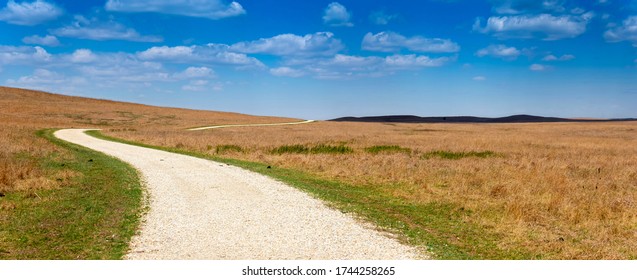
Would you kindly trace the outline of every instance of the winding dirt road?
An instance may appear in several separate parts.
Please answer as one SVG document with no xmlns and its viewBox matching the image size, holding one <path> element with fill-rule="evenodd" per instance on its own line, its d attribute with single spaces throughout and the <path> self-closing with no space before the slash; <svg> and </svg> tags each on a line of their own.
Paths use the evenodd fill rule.
<svg viewBox="0 0 637 280">
<path fill-rule="evenodd" d="M 192 131 L 194 131 L 212 129 L 220 128 L 239 127 L 249 127 L 270 126 L 292 125 L 302 124 L 306 124 L 308 123 L 317 122 L 314 120 L 303 120 L 305 121 L 294 122 L 278 123 L 256 124 L 242 124 L 224 125 L 220 125 L 210 126 L 191 128 L 187 130 Z"/>
<path fill-rule="evenodd" d="M 66 129 L 55 132 L 56 137 L 115 157 L 127 162 L 139 170 L 149 194 L 149 211 L 145 216 L 140 232 L 133 239 L 127 259 L 232 259 L 236 260 L 251 259 L 407 259 L 422 258 L 416 251 L 338 211 L 328 208 L 321 202 L 298 190 L 262 175 L 224 164 L 183 155 L 102 140 L 86 135 L 82 129 Z"/>
</svg>

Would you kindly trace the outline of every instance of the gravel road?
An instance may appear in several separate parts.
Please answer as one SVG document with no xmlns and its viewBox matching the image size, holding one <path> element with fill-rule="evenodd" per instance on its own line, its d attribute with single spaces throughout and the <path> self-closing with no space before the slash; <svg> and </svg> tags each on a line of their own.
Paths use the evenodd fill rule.
<svg viewBox="0 0 637 280">
<path fill-rule="evenodd" d="M 54 133 L 58 138 L 108 154 L 129 163 L 139 170 L 149 194 L 149 210 L 145 217 L 140 231 L 133 239 L 127 259 L 182 259 L 245 260 L 292 259 L 303 260 L 320 259 L 324 260 L 339 259 L 421 259 L 425 257 L 412 248 L 401 244 L 385 234 L 379 232 L 347 215 L 326 206 L 320 201 L 294 188 L 259 174 L 212 161 L 151 149 L 102 140 L 86 135 L 82 129 L 65 129 Z"/>
</svg>

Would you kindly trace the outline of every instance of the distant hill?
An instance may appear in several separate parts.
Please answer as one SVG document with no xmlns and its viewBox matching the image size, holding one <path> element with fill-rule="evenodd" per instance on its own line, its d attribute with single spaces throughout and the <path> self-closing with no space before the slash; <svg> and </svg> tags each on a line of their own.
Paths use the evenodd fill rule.
<svg viewBox="0 0 637 280">
<path fill-rule="evenodd" d="M 73 127 L 106 128 L 123 127 L 139 129 L 148 129 L 160 127 L 170 127 L 176 129 L 184 129 L 190 127 L 220 124 L 271 123 L 300 121 L 298 119 L 275 117 L 254 116 L 236 113 L 162 107 L 73 96 L 68 96 L 32 90 L 0 86 L 0 132 L 5 133 L 2 129 L 4 125 L 13 124 L 24 126 L 43 128 L 63 128 Z"/>
<path fill-rule="evenodd" d="M 330 121 L 347 122 L 379 122 L 402 123 L 530 123 L 553 122 L 597 122 L 620 121 L 633 121 L 637 120 L 633 118 L 628 119 L 575 119 L 547 117 L 528 115 L 515 115 L 504 117 L 492 118 L 469 116 L 425 117 L 410 115 L 390 115 L 388 116 L 352 117 L 344 117 L 330 120 Z"/>
</svg>

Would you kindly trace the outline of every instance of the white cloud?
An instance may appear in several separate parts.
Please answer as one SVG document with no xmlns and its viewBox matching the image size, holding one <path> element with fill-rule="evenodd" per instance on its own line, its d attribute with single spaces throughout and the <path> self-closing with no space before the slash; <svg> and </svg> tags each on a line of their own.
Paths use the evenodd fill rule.
<svg viewBox="0 0 637 280">
<path fill-rule="evenodd" d="M 70 25 L 53 30 L 52 33 L 58 36 L 94 40 L 100 41 L 113 40 L 121 40 L 139 42 L 160 42 L 164 40 L 161 37 L 140 35 L 136 30 L 126 27 L 119 23 L 113 21 L 105 22 L 101 22 L 95 18 L 89 20 L 82 16 L 76 16 L 74 22 Z"/>
<path fill-rule="evenodd" d="M 385 58 L 385 62 L 388 66 L 392 67 L 401 68 L 411 68 L 434 67 L 438 67 L 443 65 L 450 61 L 449 57 L 432 58 L 425 56 L 410 54 L 412 55 L 397 55 L 389 56 Z"/>
<path fill-rule="evenodd" d="M 167 60 L 185 60 L 191 58 L 193 55 L 193 51 L 195 47 L 179 46 L 173 47 L 163 46 L 158 47 L 151 47 L 151 48 L 141 52 L 137 54 L 140 58 L 148 60 L 162 59 Z"/>
<path fill-rule="evenodd" d="M 237 2 L 232 2 L 228 5 L 221 0 L 128 0 L 124 1 L 120 0 L 108 0 L 104 8 L 109 11 L 128 12 L 153 12 L 158 13 L 180 15 L 185 16 L 206 18 L 214 20 L 242 15 L 246 13 L 242 5 Z"/>
<path fill-rule="evenodd" d="M 546 56 L 541 60 L 546 61 L 567 61 L 575 59 L 575 56 L 568 54 L 563 55 L 559 57 L 557 57 L 554 55 L 551 54 Z"/>
<path fill-rule="evenodd" d="M 371 77 L 378 77 L 390 75 L 400 71 L 415 71 L 426 68 L 443 66 L 455 60 L 457 56 L 445 57 L 432 57 L 421 55 L 412 54 L 406 55 L 392 55 L 384 57 L 378 56 L 357 56 L 351 55 L 337 54 L 332 57 L 320 57 L 296 59 L 285 60 L 282 67 L 271 69 L 271 74 L 275 75 L 292 77 L 311 76 L 317 79 L 344 80 L 349 79 Z"/>
<path fill-rule="evenodd" d="M 583 8 L 577 7 L 572 9 L 571 8 L 571 13 L 576 14 L 584 14 L 582 13 L 586 12 Z"/>
<path fill-rule="evenodd" d="M 512 14 L 535 13 L 542 12 L 561 13 L 566 11 L 565 4 L 565 0 L 544 0 L 540 1 L 536 0 L 493 0 L 494 4 L 493 10 L 497 13 L 502 14 Z"/>
<path fill-rule="evenodd" d="M 23 46 L 19 47 L 9 46 L 0 46 L 0 64 L 39 64 L 51 61 L 53 56 L 43 48 L 38 46 L 32 47 Z"/>
<path fill-rule="evenodd" d="M 229 46 L 220 44 L 207 44 L 209 45 L 187 46 L 180 46 L 170 47 L 166 46 L 152 47 L 144 51 L 137 53 L 137 57 L 143 60 L 160 61 L 166 61 L 186 63 L 196 62 L 199 63 L 209 63 L 253 67 L 262 68 L 265 66 L 257 59 L 246 55 L 246 54 L 229 51 Z"/>
<path fill-rule="evenodd" d="M 182 72 L 180 72 L 175 74 L 174 77 L 180 79 L 190 79 L 199 78 L 197 79 L 206 78 L 212 78 L 215 76 L 213 70 L 207 67 L 189 67 Z"/>
<path fill-rule="evenodd" d="M 362 49 L 371 51 L 392 52 L 397 52 L 402 49 L 406 49 L 417 52 L 446 53 L 458 52 L 460 48 L 458 44 L 447 39 L 432 38 L 432 39 L 419 36 L 415 36 L 408 38 L 400 34 L 393 32 L 381 32 L 376 34 L 368 33 L 364 36 L 362 43 Z"/>
<path fill-rule="evenodd" d="M 62 9 L 53 4 L 43 0 L 38 0 L 31 2 L 25 2 L 17 3 L 13 0 L 9 0 L 6 7 L 0 10 L 0 21 L 4 21 L 12 24 L 19 25 L 33 26 L 48 21 L 56 19 L 63 14 Z"/>
<path fill-rule="evenodd" d="M 341 4 L 337 2 L 331 2 L 327 7 L 324 12 L 323 19 L 324 23 L 331 26 L 345 26 L 350 27 L 354 25 L 350 22 L 351 14 L 347 11 L 346 7 Z"/>
<path fill-rule="evenodd" d="M 70 60 L 75 63 L 89 63 L 94 61 L 98 58 L 97 57 L 91 50 L 87 49 L 78 49 L 70 56 Z"/>
<path fill-rule="evenodd" d="M 486 25 L 482 28 L 480 19 L 476 20 L 472 30 L 487 34 L 492 34 L 496 37 L 501 38 L 529 38 L 540 37 L 545 40 L 554 40 L 577 37 L 585 32 L 589 21 L 593 16 L 592 11 L 578 16 L 569 15 L 555 16 L 548 14 L 491 17 L 487 20 Z"/>
<path fill-rule="evenodd" d="M 336 39 L 332 33 L 328 32 L 319 32 L 312 34 L 308 34 L 302 37 L 294 34 L 285 34 L 279 35 L 269 38 L 264 38 L 249 42 L 241 42 L 230 46 L 230 50 L 243 53 L 256 54 L 256 53 L 283 56 L 330 56 L 335 54 L 344 48 L 340 40 Z"/>
<path fill-rule="evenodd" d="M 371 13 L 369 17 L 370 22 L 377 25 L 386 25 L 392 20 L 396 19 L 399 15 L 389 15 L 387 14 L 383 11 L 378 11 Z"/>
<path fill-rule="evenodd" d="M 338 54 L 330 59 L 319 62 L 318 64 L 324 66 L 332 67 L 336 67 L 344 69 L 348 69 L 348 71 L 365 71 L 374 70 L 378 69 L 383 62 L 382 58 L 375 56 L 364 57 L 362 56 L 354 56 Z"/>
<path fill-rule="evenodd" d="M 497 45 L 491 45 L 483 49 L 478 50 L 475 54 L 479 57 L 489 56 L 503 59 L 508 60 L 515 60 L 522 53 L 517 48 L 513 47 L 506 46 L 506 45 L 499 44 Z"/>
<path fill-rule="evenodd" d="M 472 80 L 477 81 L 485 81 L 486 79 L 486 77 L 482 76 L 476 76 L 472 78 Z"/>
<path fill-rule="evenodd" d="M 305 75 L 306 74 L 302 71 L 297 69 L 295 69 L 288 67 L 277 67 L 279 68 L 274 68 L 270 69 L 270 73 L 275 76 L 286 77 L 301 77 Z"/>
<path fill-rule="evenodd" d="M 51 59 L 52 55 L 47 52 L 44 48 L 37 46 L 33 48 L 35 49 L 35 54 L 33 55 L 35 59 L 44 61 L 48 61 Z"/>
<path fill-rule="evenodd" d="M 96 57 L 91 63 L 74 63 L 73 67 L 80 75 L 90 81 L 92 85 L 99 87 L 114 88 L 147 87 L 157 83 L 175 82 L 174 74 L 164 69 L 161 63 L 141 61 L 133 55 L 125 53 L 103 53 L 97 54 L 93 53 Z M 72 55 L 68 57 L 69 61 L 72 59 Z"/>
<path fill-rule="evenodd" d="M 82 77 L 68 77 L 57 72 L 37 67 L 31 75 L 22 76 L 16 79 L 9 79 L 5 82 L 10 86 L 40 90 L 51 92 L 56 92 L 68 94 L 73 92 L 77 92 L 77 88 L 80 86 L 84 86 L 87 84 L 87 80 Z"/>
<path fill-rule="evenodd" d="M 189 91 L 195 91 L 200 92 L 198 91 L 203 91 L 206 89 L 206 85 L 208 85 L 209 81 L 205 80 L 197 80 L 189 82 L 187 85 L 182 86 L 182 90 Z"/>
<path fill-rule="evenodd" d="M 533 64 L 528 68 L 532 71 L 544 71 L 550 69 L 550 67 L 545 65 L 539 64 Z"/>
<path fill-rule="evenodd" d="M 57 37 L 51 35 L 47 35 L 43 37 L 36 35 L 32 35 L 34 36 L 23 37 L 22 42 L 26 44 L 37 45 L 50 46 L 54 47 L 60 45 L 60 43 L 57 38 Z"/>
<path fill-rule="evenodd" d="M 632 43 L 634 47 L 637 47 L 637 16 L 630 16 L 621 23 L 623 25 L 612 28 L 608 30 L 604 33 L 604 38 L 609 42 L 615 42 L 628 41 Z"/>
</svg>

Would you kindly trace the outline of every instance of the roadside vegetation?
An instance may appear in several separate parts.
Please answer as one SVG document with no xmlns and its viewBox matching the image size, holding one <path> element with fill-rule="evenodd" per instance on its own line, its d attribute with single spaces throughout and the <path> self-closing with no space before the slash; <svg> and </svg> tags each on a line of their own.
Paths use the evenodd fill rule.
<svg viewBox="0 0 637 280">
<path fill-rule="evenodd" d="M 369 153 L 375 154 L 392 153 L 407 153 L 407 154 L 411 153 L 411 149 L 403 147 L 396 145 L 375 145 L 377 146 L 373 146 L 365 148 L 365 150 Z"/>
<path fill-rule="evenodd" d="M 127 252 L 130 240 L 137 229 L 142 209 L 142 189 L 136 171 L 128 165 L 99 153 L 58 140 L 52 136 L 53 130 L 41 130 L 34 134 L 30 131 L 14 130 L 12 135 L 22 137 L 22 141 L 3 146 L 26 150 L 12 154 L 3 152 L 1 172 L 2 176 L 0 206 L 0 259 L 120 259 Z M 19 164 L 12 165 L 12 161 Z"/>
<path fill-rule="evenodd" d="M 202 119 L 229 122 L 240 122 L 253 119 L 263 121 L 286 121 L 280 118 L 258 118 L 239 114 L 215 113 L 177 109 L 170 109 L 100 100 L 55 95 L 34 91 L 0 87 L 0 259 L 121 259 L 127 251 L 130 239 L 138 228 L 140 216 L 143 210 L 143 194 L 137 173 L 129 166 L 114 159 L 81 147 L 58 140 L 52 136 L 53 128 L 88 127 L 106 128 L 134 133 L 138 126 L 172 127 L 179 123 L 196 123 Z"/>
<path fill-rule="evenodd" d="M 46 191 L 18 191 L 24 180 L 41 180 L 40 186 L 49 186 L 54 190 L 63 190 L 68 178 L 84 178 L 81 171 L 47 171 L 42 160 L 67 150 L 33 134 L 37 129 L 55 127 L 102 127 L 101 134 L 130 142 L 222 161 L 275 177 L 321 198 L 342 211 L 352 213 L 400 236 L 403 241 L 427 249 L 435 258 L 448 259 L 637 259 L 637 162 L 637 122 L 605 123 L 469 124 L 401 124 L 320 122 L 294 126 L 240 127 L 195 131 L 183 130 L 203 124 L 273 123 L 294 120 L 157 107 L 50 95 L 32 92 L 7 94 L 0 89 L 0 105 L 7 109 L 0 114 L 1 140 L 8 146 L 0 154 L 0 181 L 5 198 L 0 196 L 0 258 L 16 258 L 2 252 L 8 243 L 5 226 L 21 206 L 12 199 L 19 192 L 36 202 Z"/>
<path fill-rule="evenodd" d="M 421 156 L 425 159 L 428 159 L 436 157 L 444 159 L 450 159 L 454 160 L 469 157 L 487 158 L 488 157 L 496 156 L 496 153 L 492 151 L 482 151 L 478 152 L 474 151 L 464 152 L 458 152 L 444 151 L 439 150 L 435 151 L 431 151 L 424 154 Z"/>
<path fill-rule="evenodd" d="M 264 174 L 284 173 L 293 178 L 299 177 L 318 179 L 317 188 L 298 186 L 331 202 L 343 211 L 352 212 L 408 237 L 408 242 L 429 249 L 436 258 L 505 259 L 636 259 L 637 255 L 637 171 L 637 122 L 605 123 L 480 124 L 392 124 L 319 122 L 300 126 L 277 127 L 227 128 L 185 133 L 179 130 L 163 130 L 143 129 L 133 132 L 103 130 L 104 134 L 121 139 L 229 160 L 257 163 L 270 168 L 263 169 Z M 246 153 L 218 154 L 206 150 L 206 145 L 239 145 Z M 347 153 L 311 153 L 311 148 L 321 145 L 343 146 L 349 148 Z M 394 217 L 393 223 L 387 220 L 380 217 Z M 287 182 L 296 180 L 276 177 Z"/>
<path fill-rule="evenodd" d="M 297 145 L 284 145 L 277 148 L 271 150 L 271 153 L 280 155 L 283 154 L 343 154 L 352 153 L 353 151 L 350 147 L 343 145 L 337 145 L 337 146 L 326 144 L 320 144 L 310 147 L 309 146 L 296 144 Z"/>
</svg>

